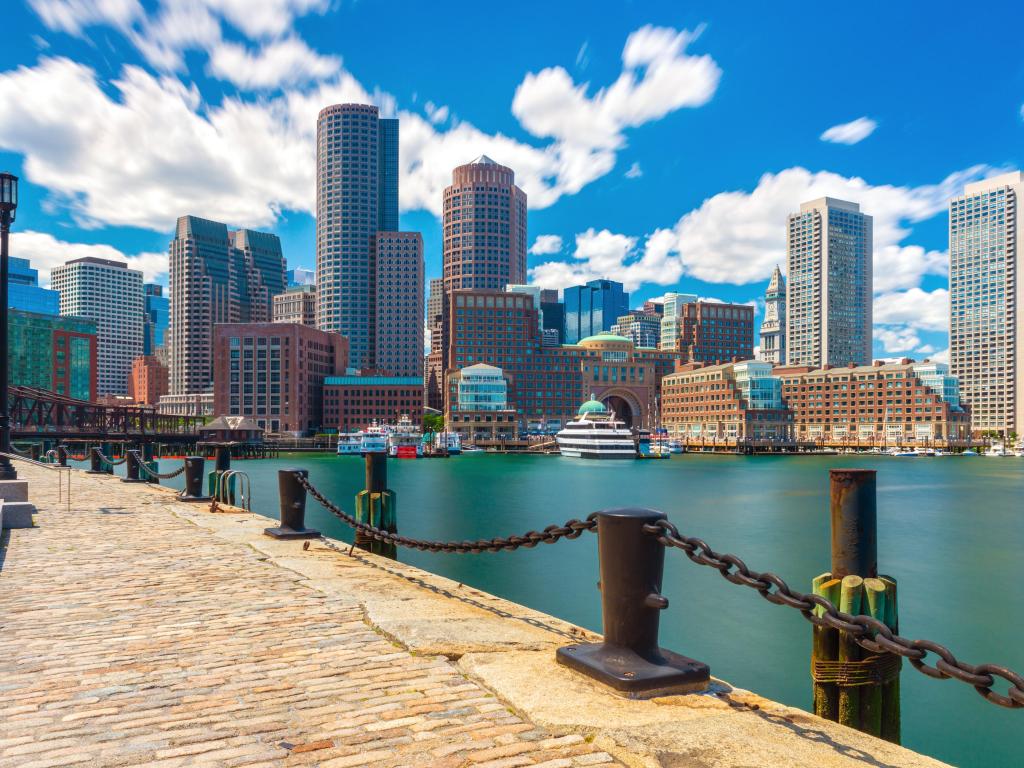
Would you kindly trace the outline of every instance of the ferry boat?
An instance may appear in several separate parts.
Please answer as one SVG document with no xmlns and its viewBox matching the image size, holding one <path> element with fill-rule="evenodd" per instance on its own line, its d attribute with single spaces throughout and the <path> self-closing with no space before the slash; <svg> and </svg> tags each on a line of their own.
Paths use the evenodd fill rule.
<svg viewBox="0 0 1024 768">
<path fill-rule="evenodd" d="M 379 425 L 375 419 L 371 425 L 361 432 L 362 437 L 361 454 L 364 455 L 368 453 L 382 453 L 387 452 L 388 429 L 385 426 Z"/>
<path fill-rule="evenodd" d="M 435 435 L 434 443 L 435 448 L 440 451 L 446 451 L 450 455 L 456 455 L 462 452 L 461 438 L 457 432 L 440 432 Z"/>
<path fill-rule="evenodd" d="M 670 453 L 677 454 L 681 454 L 684 450 L 681 441 L 674 439 L 668 441 L 667 446 Z"/>
<path fill-rule="evenodd" d="M 337 455 L 358 455 L 362 453 L 363 435 L 361 432 L 351 432 L 347 433 L 338 433 Z"/>
<path fill-rule="evenodd" d="M 423 456 L 423 447 L 420 432 L 412 423 L 408 415 L 404 413 L 400 418 L 398 424 L 387 434 L 387 451 L 389 456 L 396 458 L 418 458 Z"/>
<path fill-rule="evenodd" d="M 562 456 L 578 458 L 599 459 L 635 459 L 638 454 L 631 431 L 626 427 L 624 422 L 616 418 L 614 412 L 607 409 L 601 402 L 591 399 L 583 404 L 579 409 L 577 417 L 556 434 L 556 441 Z"/>
</svg>

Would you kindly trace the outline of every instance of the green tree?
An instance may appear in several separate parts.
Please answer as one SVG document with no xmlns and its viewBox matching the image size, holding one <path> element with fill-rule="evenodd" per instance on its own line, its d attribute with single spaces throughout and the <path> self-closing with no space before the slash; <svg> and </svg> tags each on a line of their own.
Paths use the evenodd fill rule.
<svg viewBox="0 0 1024 768">
<path fill-rule="evenodd" d="M 423 430 L 427 432 L 439 432 L 444 430 L 444 417 L 440 414 L 425 414 L 423 418 Z"/>
</svg>

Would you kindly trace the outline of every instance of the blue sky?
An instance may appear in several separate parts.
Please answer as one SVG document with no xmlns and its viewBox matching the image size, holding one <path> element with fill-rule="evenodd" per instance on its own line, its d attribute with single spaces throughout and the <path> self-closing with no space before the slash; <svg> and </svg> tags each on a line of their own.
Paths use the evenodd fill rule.
<svg viewBox="0 0 1024 768">
<path fill-rule="evenodd" d="M 477 3 L 387 3 L 370 0 L 34 0 L 5 4 L 5 45 L 0 48 L 0 165 L 23 176 L 22 200 L 11 248 L 45 270 L 80 254 L 123 258 L 165 281 L 166 249 L 176 216 L 189 213 L 278 233 L 291 266 L 313 266 L 313 138 L 318 108 L 342 100 L 373 101 L 402 120 L 402 226 L 424 232 L 428 276 L 440 274 L 440 228 L 435 214 L 452 167 L 483 152 L 514 168 L 530 197 L 531 277 L 541 284 L 557 287 L 603 275 L 627 282 L 636 303 L 674 289 L 737 302 L 758 299 L 783 250 L 785 216 L 803 201 L 826 193 L 854 200 L 875 217 L 876 356 L 942 356 L 946 343 L 946 202 L 965 182 L 1024 164 L 1024 62 L 1018 41 L 1024 9 L 1010 2 L 973 6 L 968 15 L 951 2 L 830 4 L 788 14 L 763 3 L 524 3 L 497 12 Z"/>
</svg>

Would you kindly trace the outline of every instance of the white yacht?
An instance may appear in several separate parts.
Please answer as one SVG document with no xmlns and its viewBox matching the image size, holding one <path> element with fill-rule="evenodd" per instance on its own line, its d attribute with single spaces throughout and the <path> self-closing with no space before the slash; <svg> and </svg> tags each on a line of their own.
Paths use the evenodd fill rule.
<svg viewBox="0 0 1024 768">
<path fill-rule="evenodd" d="M 628 429 L 623 421 L 617 419 L 613 411 L 609 411 L 601 402 L 591 399 L 583 404 L 579 409 L 577 417 L 566 425 L 555 437 L 562 456 L 593 459 L 636 459 L 637 451 L 632 432 Z"/>
<path fill-rule="evenodd" d="M 348 433 L 338 433 L 337 452 L 338 455 L 358 455 L 362 453 L 363 434 L 359 432 L 352 432 Z"/>
<path fill-rule="evenodd" d="M 397 458 L 418 458 L 423 456 L 422 436 L 420 430 L 416 428 L 407 414 L 403 414 L 394 428 L 390 430 L 387 436 L 387 450 L 389 456 Z"/>
<path fill-rule="evenodd" d="M 371 425 L 361 432 L 361 448 L 360 453 L 364 455 L 368 453 L 387 453 L 388 429 L 384 426 L 379 425 L 375 419 Z"/>
<path fill-rule="evenodd" d="M 450 455 L 458 455 L 462 450 L 460 435 L 456 432 L 445 432 L 436 433 L 434 440 L 435 448 L 440 451 L 445 451 Z"/>
</svg>

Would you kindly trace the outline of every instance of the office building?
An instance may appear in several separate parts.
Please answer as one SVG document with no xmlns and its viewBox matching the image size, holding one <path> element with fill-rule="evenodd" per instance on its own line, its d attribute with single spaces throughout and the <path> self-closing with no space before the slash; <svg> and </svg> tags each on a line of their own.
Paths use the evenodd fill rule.
<svg viewBox="0 0 1024 768">
<path fill-rule="evenodd" d="M 296 323 L 316 328 L 316 285 L 303 284 L 288 287 L 284 292 L 273 297 L 273 323 Z"/>
<path fill-rule="evenodd" d="M 169 372 L 167 368 L 159 359 L 152 355 L 144 355 L 135 359 L 132 364 L 127 395 L 136 403 L 149 406 L 157 406 L 161 397 L 168 394 Z"/>
<path fill-rule="evenodd" d="M 8 291 L 8 308 L 21 310 L 38 314 L 53 315 L 59 315 L 59 291 L 40 287 L 38 281 L 38 271 L 32 268 L 28 259 L 9 257 Z"/>
<path fill-rule="evenodd" d="M 478 363 L 448 374 L 452 389 L 455 393 L 448 415 L 447 428 L 473 441 L 511 439 L 517 436 L 517 417 L 515 409 L 510 407 L 508 399 L 508 382 L 500 368 L 482 363 Z"/>
<path fill-rule="evenodd" d="M 780 379 L 772 375 L 772 364 L 760 361 L 748 361 L 740 363 L 708 364 L 696 362 L 682 364 L 679 369 L 662 380 L 662 420 L 670 436 L 688 446 L 721 445 L 738 447 L 755 446 L 769 448 L 774 444 L 784 447 L 792 443 L 791 417 L 784 404 Z"/>
<path fill-rule="evenodd" d="M 284 291 L 284 262 L 278 238 L 274 235 L 246 230 L 230 232 L 225 224 L 192 216 L 182 216 L 177 221 L 176 234 L 169 247 L 169 275 L 170 297 L 169 327 L 166 335 L 169 356 L 170 396 L 192 395 L 210 392 L 213 385 L 213 328 L 218 323 L 267 322 L 272 316 L 272 296 Z M 191 400 L 185 398 L 182 407 L 190 407 Z"/>
<path fill-rule="evenodd" d="M 141 271 L 128 268 L 126 263 L 90 257 L 73 260 L 51 271 L 51 286 L 60 293 L 60 315 L 86 318 L 95 321 L 97 337 L 97 395 L 126 393 L 132 360 L 143 353 L 143 276 Z"/>
<path fill-rule="evenodd" d="M 374 354 L 374 368 L 377 372 L 400 377 L 422 377 L 424 341 L 424 264 L 422 235 L 418 232 L 381 231 L 377 233 L 375 247 L 376 278 L 375 283 L 377 291 Z"/>
<path fill-rule="evenodd" d="M 759 359 L 775 365 L 786 364 L 786 353 L 785 333 L 786 327 L 786 287 L 785 280 L 778 265 L 776 265 L 765 294 L 765 308 L 763 320 L 760 329 Z"/>
<path fill-rule="evenodd" d="M 144 295 L 143 338 L 143 355 L 156 355 L 158 350 L 165 347 L 167 330 L 169 325 L 169 298 L 164 295 L 163 286 L 153 283 L 145 283 L 143 287 Z"/>
<path fill-rule="evenodd" d="M 639 310 L 633 310 L 624 315 L 620 316 L 610 329 L 611 333 L 630 338 L 636 347 L 658 348 L 660 343 L 662 318 L 660 314 Z"/>
<path fill-rule="evenodd" d="M 35 313 L 12 308 L 8 312 L 8 362 L 9 384 L 47 390 L 59 395 L 91 402 L 97 398 L 98 354 L 97 321 L 85 318 Z"/>
<path fill-rule="evenodd" d="M 663 349 L 675 350 L 683 331 L 683 317 L 686 305 L 697 301 L 698 297 L 693 294 L 686 294 L 670 292 L 664 296 L 664 301 L 661 305 L 661 333 L 659 343 L 659 347 Z"/>
<path fill-rule="evenodd" d="M 374 251 L 378 232 L 398 230 L 398 120 L 380 119 L 377 106 L 362 104 L 337 104 L 321 109 L 317 122 L 317 235 L 316 244 L 317 324 L 320 329 L 341 334 L 349 340 L 350 365 L 360 370 L 375 367 L 376 271 Z"/>
<path fill-rule="evenodd" d="M 299 267 L 297 267 L 286 271 L 286 288 L 302 286 L 314 286 L 316 281 L 316 274 L 315 270 Z"/>
<path fill-rule="evenodd" d="M 214 410 L 218 416 L 241 416 L 251 419 L 262 429 L 275 433 L 310 434 L 325 427 L 323 408 L 323 386 L 326 378 L 343 374 L 348 363 L 346 340 L 340 335 L 293 323 L 253 323 L 249 324 L 218 324 L 214 331 Z"/>
<path fill-rule="evenodd" d="M 678 353 L 681 362 L 720 363 L 724 362 L 748 360 L 753 357 L 753 327 L 754 309 L 751 305 L 698 301 L 678 301 L 670 315 L 667 300 L 665 316 L 661 320 L 661 349 Z"/>
<path fill-rule="evenodd" d="M 816 368 L 827 365 L 871 364 L 872 357 L 872 217 L 861 212 L 858 204 L 833 198 L 824 197 L 801 204 L 800 212 L 789 215 L 787 227 L 786 358 L 787 365 L 803 365 Z"/>
<path fill-rule="evenodd" d="M 950 358 L 951 372 L 957 377 L 964 402 L 970 407 L 973 429 L 978 432 L 997 431 L 1006 436 L 1013 432 L 1024 436 L 1024 321 L 1020 318 L 1024 307 L 1024 224 L 1021 212 L 1024 201 L 1024 174 L 1017 171 L 966 185 L 964 194 L 952 199 L 949 210 Z"/>
<path fill-rule="evenodd" d="M 426 323 L 433 333 L 435 326 L 440 329 L 444 300 L 444 282 L 443 278 L 431 278 L 429 281 L 429 290 L 427 300 L 427 310 Z"/>
<path fill-rule="evenodd" d="M 551 289 L 543 289 L 541 292 L 540 307 L 542 314 L 542 326 L 545 332 L 545 338 L 551 340 L 553 346 L 558 346 L 564 343 L 565 329 L 565 319 L 564 304 L 559 300 L 558 291 Z"/>
<path fill-rule="evenodd" d="M 583 285 L 566 288 L 563 292 L 565 319 L 565 344 L 574 344 L 584 338 L 595 335 L 603 331 L 609 331 L 618 318 L 628 312 L 629 297 L 622 284 L 611 280 L 602 279 L 590 281 Z"/>
<path fill-rule="evenodd" d="M 325 379 L 323 388 L 324 410 L 324 428 L 333 431 L 350 432 L 364 429 L 374 424 L 395 424 L 405 415 L 417 426 L 423 421 L 423 379 L 417 376 L 389 376 L 372 374 L 361 376 L 355 375 L 331 376 Z"/>
</svg>

